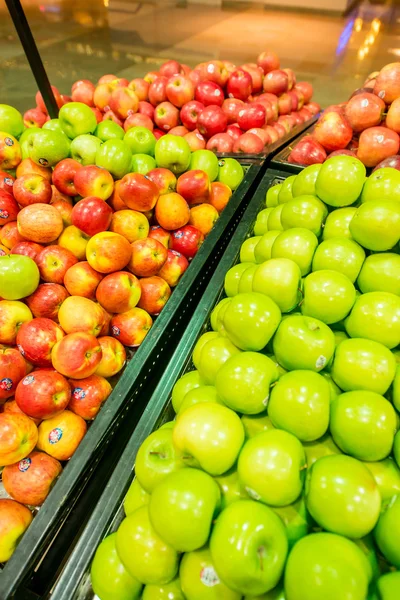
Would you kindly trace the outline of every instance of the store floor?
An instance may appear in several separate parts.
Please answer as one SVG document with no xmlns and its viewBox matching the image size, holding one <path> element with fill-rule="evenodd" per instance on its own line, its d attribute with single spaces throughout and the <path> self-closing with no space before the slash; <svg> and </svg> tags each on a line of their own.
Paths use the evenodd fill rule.
<svg viewBox="0 0 400 600">
<path fill-rule="evenodd" d="M 77 79 L 86 78 L 96 81 L 102 74 L 111 73 L 129 78 L 142 76 L 168 58 L 176 58 L 190 65 L 207 60 L 225 58 L 238 64 L 253 61 L 261 51 L 270 48 L 280 54 L 282 66 L 293 67 L 299 79 L 307 79 L 314 83 L 316 100 L 325 105 L 345 100 L 354 88 L 360 87 L 368 74 L 389 62 L 400 60 L 400 0 L 379 0 L 361 1 L 353 11 L 345 17 L 311 13 L 266 9 L 259 4 L 224 2 L 220 8 L 190 2 L 163 0 L 144 2 L 122 0 L 23 0 L 23 5 L 44 61 L 51 82 L 68 95 L 72 84 Z M 6 7 L 3 2 L 0 6 L 0 102 L 13 104 L 23 111 L 35 105 L 34 96 L 37 88 Z"/>
</svg>

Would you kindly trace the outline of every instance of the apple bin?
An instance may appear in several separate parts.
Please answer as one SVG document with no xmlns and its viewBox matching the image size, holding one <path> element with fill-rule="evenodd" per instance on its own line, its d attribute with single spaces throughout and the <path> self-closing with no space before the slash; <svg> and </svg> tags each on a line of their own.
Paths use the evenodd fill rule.
<svg viewBox="0 0 400 600">
<path fill-rule="evenodd" d="M 0 598 L 11 598 L 14 594 L 23 594 L 21 586 L 30 585 L 35 591 L 45 589 L 48 583 L 48 564 L 59 566 L 80 525 L 88 515 L 97 498 L 91 486 L 92 481 L 106 481 L 129 436 L 131 429 L 137 423 L 167 361 L 177 343 L 206 284 L 242 216 L 261 177 L 262 171 L 262 161 L 258 159 L 244 166 L 246 173 L 244 179 L 191 263 L 161 314 L 155 319 L 154 324 L 146 338 L 136 351 L 131 350 L 130 360 L 118 380 L 111 394 L 100 413 L 91 424 L 76 451 L 65 467 L 56 484 L 40 509 L 36 511 L 32 522 L 10 560 L 3 567 L 0 573 Z M 50 545 L 51 547 L 35 576 L 31 581 L 33 572 L 43 553 Z M 121 427 L 125 420 L 129 422 L 129 427 Z"/>
<path fill-rule="evenodd" d="M 293 181 L 282 171 L 267 171 L 233 236 L 109 480 L 96 488 L 99 500 L 53 589 L 56 600 L 88 600 L 97 597 L 157 598 L 168 591 L 176 598 L 199 598 L 204 586 L 217 586 L 222 598 L 265 597 L 299 600 L 346 597 L 357 600 L 398 598 L 400 497 L 399 368 L 400 259 L 395 249 L 400 239 L 400 210 L 396 201 L 370 198 L 380 178 L 372 176 L 366 185 L 364 165 L 351 158 L 337 157 L 326 163 L 321 178 L 312 167 L 298 180 L 292 202 L 304 205 L 301 212 L 288 203 Z M 341 188 L 339 160 L 356 170 Z M 303 193 L 312 183 L 326 203 Z M 385 232 L 377 226 L 383 210 Z M 335 211 L 353 211 L 341 220 Z M 351 249 L 351 260 L 337 249 Z M 247 552 L 255 558 L 246 570 Z M 361 194 L 361 205 L 350 207 Z M 332 172 L 337 186 L 332 190 Z M 357 296 L 353 281 L 361 291 Z"/>
</svg>

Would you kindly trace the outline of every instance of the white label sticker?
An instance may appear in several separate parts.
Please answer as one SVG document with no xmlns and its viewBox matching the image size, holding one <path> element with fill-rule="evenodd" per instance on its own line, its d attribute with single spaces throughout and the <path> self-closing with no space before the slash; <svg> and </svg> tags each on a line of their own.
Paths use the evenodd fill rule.
<svg viewBox="0 0 400 600">
<path fill-rule="evenodd" d="M 257 501 L 261 500 L 261 496 L 254 490 L 252 488 L 246 487 L 245 486 L 245 490 L 250 497 Z"/>
<path fill-rule="evenodd" d="M 315 365 L 317 369 L 323 369 L 327 362 L 326 356 L 320 355 L 317 359 L 316 364 L 317 365 Z"/>
<path fill-rule="evenodd" d="M 269 395 L 270 397 L 269 393 L 265 398 L 262 403 L 263 403 L 264 406 L 267 406 L 269 399 Z"/>
<path fill-rule="evenodd" d="M 214 586 L 219 584 L 221 582 L 220 581 L 213 567 L 211 566 L 207 566 L 202 569 L 200 573 L 200 579 L 203 584 L 208 587 L 214 587 Z"/>
</svg>

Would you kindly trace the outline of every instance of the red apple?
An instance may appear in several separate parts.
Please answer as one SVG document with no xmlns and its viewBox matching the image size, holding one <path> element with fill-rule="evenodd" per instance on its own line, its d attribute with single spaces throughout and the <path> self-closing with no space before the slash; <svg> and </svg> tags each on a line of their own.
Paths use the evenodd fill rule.
<svg viewBox="0 0 400 600">
<path fill-rule="evenodd" d="M 310 102 L 305 104 L 305 108 L 307 108 L 312 114 L 313 115 L 317 115 L 321 110 L 321 108 L 319 104 L 315 102 Z"/>
<path fill-rule="evenodd" d="M 289 77 L 287 73 L 282 70 L 278 69 L 269 71 L 265 76 L 263 83 L 263 88 L 264 92 L 270 93 L 274 94 L 278 96 L 288 91 L 289 87 Z"/>
<path fill-rule="evenodd" d="M 222 106 L 224 99 L 224 93 L 221 87 L 217 83 L 210 81 L 202 81 L 195 87 L 195 100 L 201 103 L 206 107 L 212 105 Z"/>
<path fill-rule="evenodd" d="M 138 127 L 138 126 L 146 128 L 153 132 L 154 126 L 153 121 L 146 114 L 139 113 L 134 113 L 128 116 L 123 125 L 125 132 L 134 127 Z"/>
<path fill-rule="evenodd" d="M 107 109 L 102 118 L 102 121 L 110 120 L 122 127 L 123 125 L 123 120 L 122 120 L 117 116 L 115 112 L 109 109 L 108 111 Z"/>
<path fill-rule="evenodd" d="M 261 94 L 260 94 L 255 101 L 259 102 L 264 101 L 262 102 L 266 101 L 271 105 L 272 111 L 272 115 L 270 118 L 268 115 L 268 111 L 267 114 L 268 121 L 276 121 L 278 118 L 279 113 L 278 100 L 278 96 L 275 96 L 277 95 L 270 93 L 266 92 Z"/>
<path fill-rule="evenodd" d="M 153 130 L 153 134 L 155 137 L 157 141 L 158 139 L 166 134 L 166 132 L 161 130 L 157 128 Z"/>
<path fill-rule="evenodd" d="M 261 91 L 262 89 L 264 74 L 263 68 L 254 63 L 247 63 L 238 68 L 249 73 L 252 79 L 252 90 L 253 94 Z"/>
<path fill-rule="evenodd" d="M 300 92 L 297 93 L 293 90 L 290 91 L 286 93 L 290 97 L 291 101 L 290 106 L 291 104 L 291 111 L 295 112 L 296 111 L 300 110 L 299 103 L 299 96 Z M 282 99 L 286 94 L 283 94 L 280 98 L 280 99 L 282 103 Z M 280 109 L 280 114 L 289 114 L 287 113 L 283 113 Z M 277 106 L 282 106 L 280 105 L 279 105 L 279 101 Z"/>
<path fill-rule="evenodd" d="M 155 108 L 154 120 L 157 126 L 163 131 L 167 132 L 179 124 L 179 110 L 172 103 L 168 102 L 162 102 Z"/>
<path fill-rule="evenodd" d="M 168 79 L 166 86 L 166 95 L 168 100 L 175 106 L 180 108 L 189 101 L 193 100 L 194 96 L 194 86 L 191 80 L 186 77 L 182 75 L 178 74 L 179 75 L 174 75 Z"/>
<path fill-rule="evenodd" d="M 206 148 L 206 141 L 203 135 L 196 129 L 196 130 L 190 132 L 184 136 L 184 137 L 188 143 L 191 151 L 194 152 L 195 150 L 204 149 Z"/>
<path fill-rule="evenodd" d="M 292 98 L 293 106 L 295 106 L 296 105 L 296 110 L 300 111 L 303 108 L 305 100 L 304 95 L 300 89 L 296 88 L 296 86 L 289 92 Z M 297 100 L 297 104 L 296 104 L 295 97 Z"/>
<path fill-rule="evenodd" d="M 96 87 L 91 81 L 87 80 L 79 80 L 74 83 L 72 87 L 71 94 L 72 100 L 75 102 L 80 102 L 85 104 L 91 107 L 94 107 L 94 103 L 93 98 Z"/>
<path fill-rule="evenodd" d="M 0 192 L 5 192 L 9 193 L 13 196 L 13 186 L 15 179 L 14 177 L 5 171 L 0 171 Z"/>
<path fill-rule="evenodd" d="M 233 144 L 234 142 L 231 136 L 227 133 L 218 133 L 213 136 L 209 139 L 207 143 L 206 148 L 214 152 L 219 153 L 228 153 L 232 152 Z"/>
<path fill-rule="evenodd" d="M 278 132 L 272 126 L 268 125 L 267 125 L 263 127 L 263 130 L 268 134 L 270 141 L 271 144 L 275 143 L 279 138 Z"/>
<path fill-rule="evenodd" d="M 119 193 L 121 198 L 128 208 L 141 212 L 145 212 L 153 209 L 159 196 L 159 191 L 157 185 L 150 179 L 138 173 L 130 173 L 125 175 L 119 186 Z"/>
<path fill-rule="evenodd" d="M 0 190 L 0 227 L 7 223 L 17 220 L 17 216 L 19 211 L 19 208 L 16 201 L 10 193 L 4 190 Z"/>
<path fill-rule="evenodd" d="M 164 76 L 168 78 L 174 75 L 183 73 L 182 65 L 177 61 L 175 60 L 169 60 L 163 64 L 160 68 L 160 75 Z"/>
<path fill-rule="evenodd" d="M 58 245 L 49 245 L 39 252 L 36 257 L 35 261 L 39 269 L 41 279 L 45 282 L 48 283 L 62 284 L 66 273 L 70 267 L 76 264 L 78 260 L 74 254 L 69 250 Z"/>
<path fill-rule="evenodd" d="M 144 80 L 150 84 L 154 81 L 160 76 L 160 72 L 153 71 L 149 71 L 144 77 Z"/>
<path fill-rule="evenodd" d="M 227 126 L 227 118 L 225 114 L 219 106 L 215 105 L 208 105 L 201 113 L 198 118 L 198 126 L 199 132 L 207 138 L 209 138 L 218 133 L 221 133 L 225 131 Z"/>
<path fill-rule="evenodd" d="M 24 113 L 23 117 L 24 125 L 28 128 L 33 127 L 42 128 L 47 119 L 47 115 L 38 108 L 31 108 Z"/>
<path fill-rule="evenodd" d="M 281 69 L 288 75 L 288 90 L 290 91 L 294 86 L 296 82 L 296 78 L 295 74 L 293 70 L 289 68 L 283 68 L 285 69 Z"/>
<path fill-rule="evenodd" d="M 164 76 L 161 76 L 156 79 L 150 85 L 148 95 L 149 101 L 154 107 L 161 103 L 167 101 L 166 87 L 168 80 L 168 78 Z"/>
<path fill-rule="evenodd" d="M 87 235 L 92 236 L 103 231 L 106 231 L 110 227 L 113 212 L 110 206 L 103 200 L 95 196 L 90 196 L 81 200 L 73 207 L 72 214 L 72 224 Z"/>
<path fill-rule="evenodd" d="M 11 348 L 0 344 L 0 401 L 3 401 L 9 397 L 14 396 L 16 388 L 19 382 L 27 373 L 27 365 L 21 353 L 15 348 Z"/>
<path fill-rule="evenodd" d="M 149 236 L 147 237 L 152 238 L 157 240 L 164 245 L 164 247 L 168 249 L 170 245 L 171 233 L 160 226 L 159 225 L 155 225 L 150 227 Z"/>
<path fill-rule="evenodd" d="M 376 77 L 376 81 L 374 87 L 374 93 L 382 99 L 386 104 L 390 104 L 400 96 L 400 61 L 395 63 L 391 63 L 384 66 Z"/>
<path fill-rule="evenodd" d="M 167 248 L 157 240 L 153 238 L 147 238 L 139 240 L 132 243 L 132 256 L 127 268 L 135 275 L 139 277 L 149 277 L 156 275 L 167 259 Z M 126 311 L 118 311 L 122 313 Z"/>
<path fill-rule="evenodd" d="M 69 294 L 75 296 L 82 296 L 94 300 L 97 287 L 103 278 L 103 276 L 92 268 L 87 261 L 81 261 L 69 268 L 64 277 L 64 284 Z"/>
<path fill-rule="evenodd" d="M 391 129 L 397 133 L 400 133 L 400 97 L 393 101 L 393 102 L 389 108 L 386 118 L 386 126 Z"/>
<path fill-rule="evenodd" d="M 386 158 L 396 154 L 399 152 L 399 135 L 394 131 L 385 127 L 371 127 L 362 132 L 359 139 L 359 146 L 357 152 L 357 157 L 368 167 L 373 167 Z"/>
<path fill-rule="evenodd" d="M 109 105 L 111 110 L 115 113 L 118 118 L 122 120 L 126 119 L 129 115 L 136 112 L 138 108 L 139 101 L 136 95 L 132 90 L 127 87 L 117 87 L 112 93 L 110 98 Z"/>
<path fill-rule="evenodd" d="M 241 137 L 234 143 L 233 150 L 234 153 L 254 154 L 260 154 L 264 149 L 264 144 L 262 140 L 256 135 L 252 133 L 247 132 L 240 136 Z"/>
<path fill-rule="evenodd" d="M 339 149 L 341 150 L 337 150 L 329 154 L 328 158 L 330 158 L 334 156 L 346 155 L 349 156 L 356 157 L 356 153 L 353 151 L 346 149 Z"/>
<path fill-rule="evenodd" d="M 53 170 L 52 181 L 55 186 L 60 192 L 69 196 L 76 196 L 78 193 L 74 184 L 74 178 L 78 170 L 84 167 L 79 162 L 73 159 L 67 158 L 58 163 Z"/>
<path fill-rule="evenodd" d="M 16 179 L 13 186 L 13 190 L 14 198 L 21 207 L 25 207 L 34 204 L 49 204 L 52 196 L 52 191 L 50 182 L 40 175 L 35 173 L 30 173 Z"/>
<path fill-rule="evenodd" d="M 126 312 L 114 315 L 111 320 L 111 331 L 113 336 L 126 346 L 131 347 L 137 347 L 142 343 L 152 325 L 152 319 L 148 312 L 140 308 L 136 307 Z"/>
<path fill-rule="evenodd" d="M 148 172 L 146 176 L 149 179 L 158 187 L 159 193 L 160 195 L 172 192 L 176 190 L 177 177 L 168 169 L 164 168 L 155 168 Z"/>
<path fill-rule="evenodd" d="M 346 147 L 352 139 L 353 132 L 351 127 L 345 116 L 337 112 L 324 112 L 318 121 L 314 133 L 315 138 L 327 151 L 332 151 Z"/>
<path fill-rule="evenodd" d="M 259 128 L 266 124 L 266 113 L 265 108 L 263 105 L 255 103 L 251 103 L 246 105 L 239 111 L 238 116 L 238 125 L 244 132 L 254 127 Z"/>
<path fill-rule="evenodd" d="M 57 209 L 60 213 L 63 221 L 64 227 L 69 227 L 72 223 L 72 212 L 73 208 L 71 204 L 70 203 L 63 200 L 58 200 L 60 201 L 51 202 L 52 206 Z"/>
<path fill-rule="evenodd" d="M 37 106 L 43 113 L 47 114 L 47 109 L 42 97 L 42 94 L 38 91 L 36 94 L 35 98 Z M 51 86 L 57 105 L 60 109 L 63 104 L 63 101 L 61 97 L 61 95 L 59 91 L 55 86 Z"/>
<path fill-rule="evenodd" d="M 347 103 L 345 107 L 345 114 L 346 118 L 354 132 L 360 132 L 367 128 L 379 125 L 383 118 L 383 114 L 386 107 L 385 102 L 380 98 L 374 94 L 370 93 L 362 93 L 352 97 Z"/>
<path fill-rule="evenodd" d="M 74 185 L 79 195 L 83 197 L 92 196 L 96 196 L 104 200 L 110 197 L 113 191 L 114 185 L 114 181 L 110 173 L 105 169 L 93 165 L 89 165 L 77 170 L 74 179 Z"/>
<path fill-rule="evenodd" d="M 304 122 L 308 121 L 309 120 L 313 117 L 313 115 L 309 110 L 309 109 L 304 106 L 299 112 L 299 113 L 303 118 Z"/>
<path fill-rule="evenodd" d="M 26 298 L 26 302 L 32 313 L 36 318 L 43 317 L 48 318 L 58 322 L 58 312 L 61 305 L 69 295 L 66 289 L 62 285 L 50 283 L 43 284 L 40 284 L 34 293 Z"/>
<path fill-rule="evenodd" d="M 182 276 L 186 270 L 189 265 L 188 261 L 183 255 L 178 252 L 174 250 L 168 250 L 168 254 L 167 259 L 163 266 L 158 273 L 158 276 L 165 280 L 170 287 L 175 287 L 179 282 Z"/>
<path fill-rule="evenodd" d="M 51 353 L 54 346 L 64 335 L 63 330 L 53 320 L 46 318 L 35 318 L 30 321 L 22 324 L 18 332 L 16 342 L 21 355 L 29 362 L 36 366 L 43 367 L 47 367 L 51 366 Z"/>
<path fill-rule="evenodd" d="M 313 94 L 313 88 L 312 84 L 306 81 L 297 81 L 294 88 L 295 91 L 298 90 L 303 94 L 304 98 L 304 102 L 306 103 L 310 102 Z"/>
<path fill-rule="evenodd" d="M 184 173 L 178 178 L 176 191 L 186 200 L 189 205 L 205 203 L 209 202 L 210 192 L 210 181 L 207 173 L 201 170 L 191 170 L 185 173 Z"/>
<path fill-rule="evenodd" d="M 227 126 L 226 132 L 232 139 L 235 142 L 243 133 L 243 132 L 240 127 L 236 124 L 232 124 Z"/>
<path fill-rule="evenodd" d="M 172 135 L 183 137 L 187 134 L 189 133 L 189 131 L 186 127 L 182 125 L 178 125 L 178 126 L 173 127 L 168 133 Z"/>
<path fill-rule="evenodd" d="M 167 302 L 171 294 L 171 290 L 170 287 L 166 281 L 160 277 L 156 276 L 152 276 L 148 277 L 144 277 L 139 280 L 141 288 L 141 295 L 138 306 L 151 315 L 155 316 L 159 314 Z"/>
<path fill-rule="evenodd" d="M 44 246 L 41 245 L 34 242 L 24 241 L 18 243 L 14 246 L 13 246 L 11 250 L 11 254 L 18 254 L 27 256 L 35 260 L 38 254 L 43 250 Z"/>
<path fill-rule="evenodd" d="M 90 108 L 94 115 L 98 124 L 99 123 L 103 120 L 103 114 L 98 108 L 94 107 L 90 107 Z"/>
<path fill-rule="evenodd" d="M 261 67 L 266 74 L 271 71 L 280 69 L 280 63 L 279 58 L 275 52 L 269 51 L 265 51 L 258 56 L 257 61 L 257 65 Z"/>
<path fill-rule="evenodd" d="M 187 129 L 191 131 L 197 128 L 197 120 L 199 115 L 204 108 L 204 104 L 195 100 L 191 100 L 184 104 L 180 112 L 180 118 L 183 124 Z"/>
<path fill-rule="evenodd" d="M 34 418 L 43 419 L 47 419 L 59 414 L 67 407 L 71 396 L 71 390 L 67 380 L 61 374 L 49 369 L 44 370 L 37 370 L 30 374 L 25 376 L 19 383 L 16 390 L 15 399 L 19 408 L 27 415 Z"/>
<path fill-rule="evenodd" d="M 120 313 L 125 312 L 135 307 L 140 297 L 141 292 L 139 282 L 135 275 L 126 271 L 119 271 L 108 275 L 102 279 L 96 290 L 96 299 L 105 310 L 110 313 Z"/>
<path fill-rule="evenodd" d="M 98 81 L 98 85 L 101 84 L 106 83 L 110 83 L 116 80 L 117 78 L 117 76 L 113 74 L 106 74 L 102 76 L 101 76 L 99 80 Z"/>
<path fill-rule="evenodd" d="M 388 157 L 376 165 L 373 170 L 374 171 L 380 168 L 389 167 L 394 168 L 398 170 L 400 170 L 400 157 L 399 155 L 396 155 Z"/>
<path fill-rule="evenodd" d="M 219 86 L 224 87 L 227 82 L 229 75 L 229 73 L 223 61 L 216 60 L 207 62 L 204 68 L 207 80 L 218 84 Z"/>
<path fill-rule="evenodd" d="M 271 139 L 268 133 L 265 129 L 261 128 L 253 128 L 247 131 L 250 133 L 257 135 L 263 142 L 264 146 L 268 146 L 271 141 Z M 277 137 L 277 133 L 275 132 L 276 137 Z"/>
<path fill-rule="evenodd" d="M 247 100 L 252 92 L 252 79 L 249 73 L 242 69 L 238 69 L 232 73 L 229 77 L 227 84 L 227 93 L 230 98 L 236 98 L 245 101 Z"/>
<path fill-rule="evenodd" d="M 142 78 L 135 78 L 129 83 L 128 88 L 132 90 L 136 95 L 139 101 L 147 101 L 150 84 Z"/>
<path fill-rule="evenodd" d="M 204 240 L 204 235 L 196 228 L 190 225 L 187 225 L 172 232 L 171 243 L 171 248 L 184 255 L 189 260 L 193 258 L 197 253 Z"/>
<path fill-rule="evenodd" d="M 228 121 L 228 124 L 232 124 L 237 122 L 238 114 L 240 110 L 244 107 L 244 102 L 237 98 L 229 98 L 224 101 L 222 105 L 222 109 L 226 116 Z"/>
<path fill-rule="evenodd" d="M 68 380 L 71 388 L 71 397 L 68 409 L 86 420 L 93 420 L 98 413 L 102 405 L 112 392 L 112 387 L 108 381 L 104 377 L 94 374 L 86 378 L 77 380 L 71 379 Z"/>
<path fill-rule="evenodd" d="M 138 112 L 139 114 L 143 114 L 147 116 L 152 120 L 154 119 L 154 109 L 153 105 L 146 101 L 140 101 L 139 104 L 138 108 Z"/>
<path fill-rule="evenodd" d="M 326 160 L 327 156 L 326 152 L 323 146 L 310 136 L 305 136 L 295 145 L 288 157 L 288 162 L 305 165 L 320 164 Z"/>
</svg>

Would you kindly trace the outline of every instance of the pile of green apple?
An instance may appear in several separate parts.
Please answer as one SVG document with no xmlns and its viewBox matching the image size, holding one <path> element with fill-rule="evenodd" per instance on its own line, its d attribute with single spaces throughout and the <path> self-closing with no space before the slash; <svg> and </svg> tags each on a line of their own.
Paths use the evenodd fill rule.
<svg viewBox="0 0 400 600">
<path fill-rule="evenodd" d="M 241 600 L 398 600 L 400 593 L 400 374 L 398 347 L 400 343 L 400 172 L 390 168 L 378 169 L 366 180 L 364 164 L 350 156 L 336 156 L 321 165 L 314 165 L 270 188 L 254 227 L 254 234 L 241 245 L 240 261 L 225 274 L 225 296 L 211 313 L 211 330 L 199 338 L 192 355 L 194 369 L 182 375 L 172 390 L 172 405 L 178 417 L 148 436 L 137 453 L 134 480 L 124 501 L 125 519 L 98 547 L 91 569 L 93 589 L 101 600 Z"/>
</svg>

